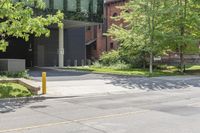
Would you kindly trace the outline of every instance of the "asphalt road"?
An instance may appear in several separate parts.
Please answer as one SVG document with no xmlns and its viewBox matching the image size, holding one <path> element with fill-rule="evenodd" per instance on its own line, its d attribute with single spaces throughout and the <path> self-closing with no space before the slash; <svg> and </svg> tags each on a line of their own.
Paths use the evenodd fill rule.
<svg viewBox="0 0 200 133">
<path fill-rule="evenodd" d="M 90 96 L 75 97 L 47 99 L 31 101 L 6 102 L 0 102 L 0 133 L 5 133 L 9 132 L 14 133 L 87 133 L 200 133 L 200 88 L 185 88 L 173 89 L 164 89 L 160 90 L 136 93 L 111 94 Z"/>
</svg>

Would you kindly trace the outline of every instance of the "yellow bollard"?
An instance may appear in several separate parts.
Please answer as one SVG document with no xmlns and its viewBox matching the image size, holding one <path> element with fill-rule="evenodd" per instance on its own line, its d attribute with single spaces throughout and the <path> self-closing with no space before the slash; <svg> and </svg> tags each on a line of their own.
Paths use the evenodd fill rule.
<svg viewBox="0 0 200 133">
<path fill-rule="evenodd" d="M 42 93 L 43 95 L 46 94 L 47 91 L 46 88 L 47 90 L 46 85 L 46 72 L 42 72 Z"/>
</svg>

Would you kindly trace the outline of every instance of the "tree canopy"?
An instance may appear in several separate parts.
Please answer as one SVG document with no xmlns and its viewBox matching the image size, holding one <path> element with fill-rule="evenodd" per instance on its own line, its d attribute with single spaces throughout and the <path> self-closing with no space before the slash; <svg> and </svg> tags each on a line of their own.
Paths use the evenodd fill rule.
<svg viewBox="0 0 200 133">
<path fill-rule="evenodd" d="M 122 11 L 120 15 L 112 19 L 117 20 L 115 21 L 122 20 L 124 22 L 120 25 L 115 25 L 114 23 L 108 31 L 108 35 L 120 43 L 120 48 L 122 48 L 125 53 L 141 54 L 145 53 L 148 54 L 150 70 L 152 74 L 153 56 L 159 55 L 169 50 L 175 50 L 179 49 L 180 57 L 182 61 L 183 50 L 184 51 L 188 49 L 192 50 L 192 47 L 196 46 L 195 47 L 192 52 L 199 49 L 197 47 L 197 42 L 200 37 L 200 2 L 197 0 L 131 0 L 123 6 L 119 7 Z M 183 64 L 181 60 L 181 65 Z"/>
<path fill-rule="evenodd" d="M 0 0 L 0 51 L 5 51 L 7 46 L 8 46 L 8 42 L 7 38 L 10 37 L 22 38 L 27 41 L 29 40 L 30 35 L 34 35 L 38 37 L 42 35 L 48 36 L 50 35 L 50 31 L 48 28 L 49 25 L 54 24 L 58 24 L 59 27 L 62 27 L 62 23 L 63 15 L 64 14 L 59 11 L 57 11 L 54 15 L 50 14 L 44 15 L 37 15 L 34 11 L 41 10 L 45 10 L 45 3 L 41 0 L 22 0 L 19 2 L 17 2 L 13 0 Z"/>
</svg>

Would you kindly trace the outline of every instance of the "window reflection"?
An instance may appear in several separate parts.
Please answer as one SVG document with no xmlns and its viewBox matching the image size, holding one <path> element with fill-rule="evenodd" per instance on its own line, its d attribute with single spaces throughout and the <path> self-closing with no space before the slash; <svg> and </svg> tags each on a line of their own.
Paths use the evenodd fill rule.
<svg viewBox="0 0 200 133">
<path fill-rule="evenodd" d="M 102 19 L 103 11 L 103 4 L 104 0 L 44 0 L 44 1 L 46 4 L 47 10 L 45 11 L 49 12 L 53 12 L 57 10 L 62 10 L 64 13 L 66 18 L 69 19 L 76 20 L 91 21 L 102 22 L 103 18 Z"/>
<path fill-rule="evenodd" d="M 54 9 L 64 10 L 63 9 L 63 0 L 54 0 Z"/>
<path fill-rule="evenodd" d="M 93 0 L 93 13 L 97 13 L 97 7 L 98 5 L 97 0 Z"/>
<path fill-rule="evenodd" d="M 77 8 L 76 6 L 77 4 L 77 0 L 67 0 L 67 4 L 68 2 L 67 6 L 67 10 L 70 11 L 74 11 L 75 12 Z"/>
<path fill-rule="evenodd" d="M 81 0 L 81 12 L 86 13 L 90 12 L 89 11 L 89 0 Z"/>
<path fill-rule="evenodd" d="M 46 0 L 44 1 L 46 5 L 46 8 L 49 8 L 50 7 L 50 3 L 49 0 Z"/>
</svg>

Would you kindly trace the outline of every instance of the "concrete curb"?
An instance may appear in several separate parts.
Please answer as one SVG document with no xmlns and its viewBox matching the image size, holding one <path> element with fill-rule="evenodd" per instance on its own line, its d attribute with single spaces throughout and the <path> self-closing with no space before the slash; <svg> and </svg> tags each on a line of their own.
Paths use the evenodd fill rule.
<svg viewBox="0 0 200 133">
<path fill-rule="evenodd" d="M 6 79 L 0 79 L 0 83 L 16 83 L 24 86 L 30 91 L 34 94 L 37 95 L 40 90 L 40 86 L 37 85 L 34 81 L 26 79 L 21 78 L 11 79 L 13 78 L 10 78 Z"/>
</svg>

